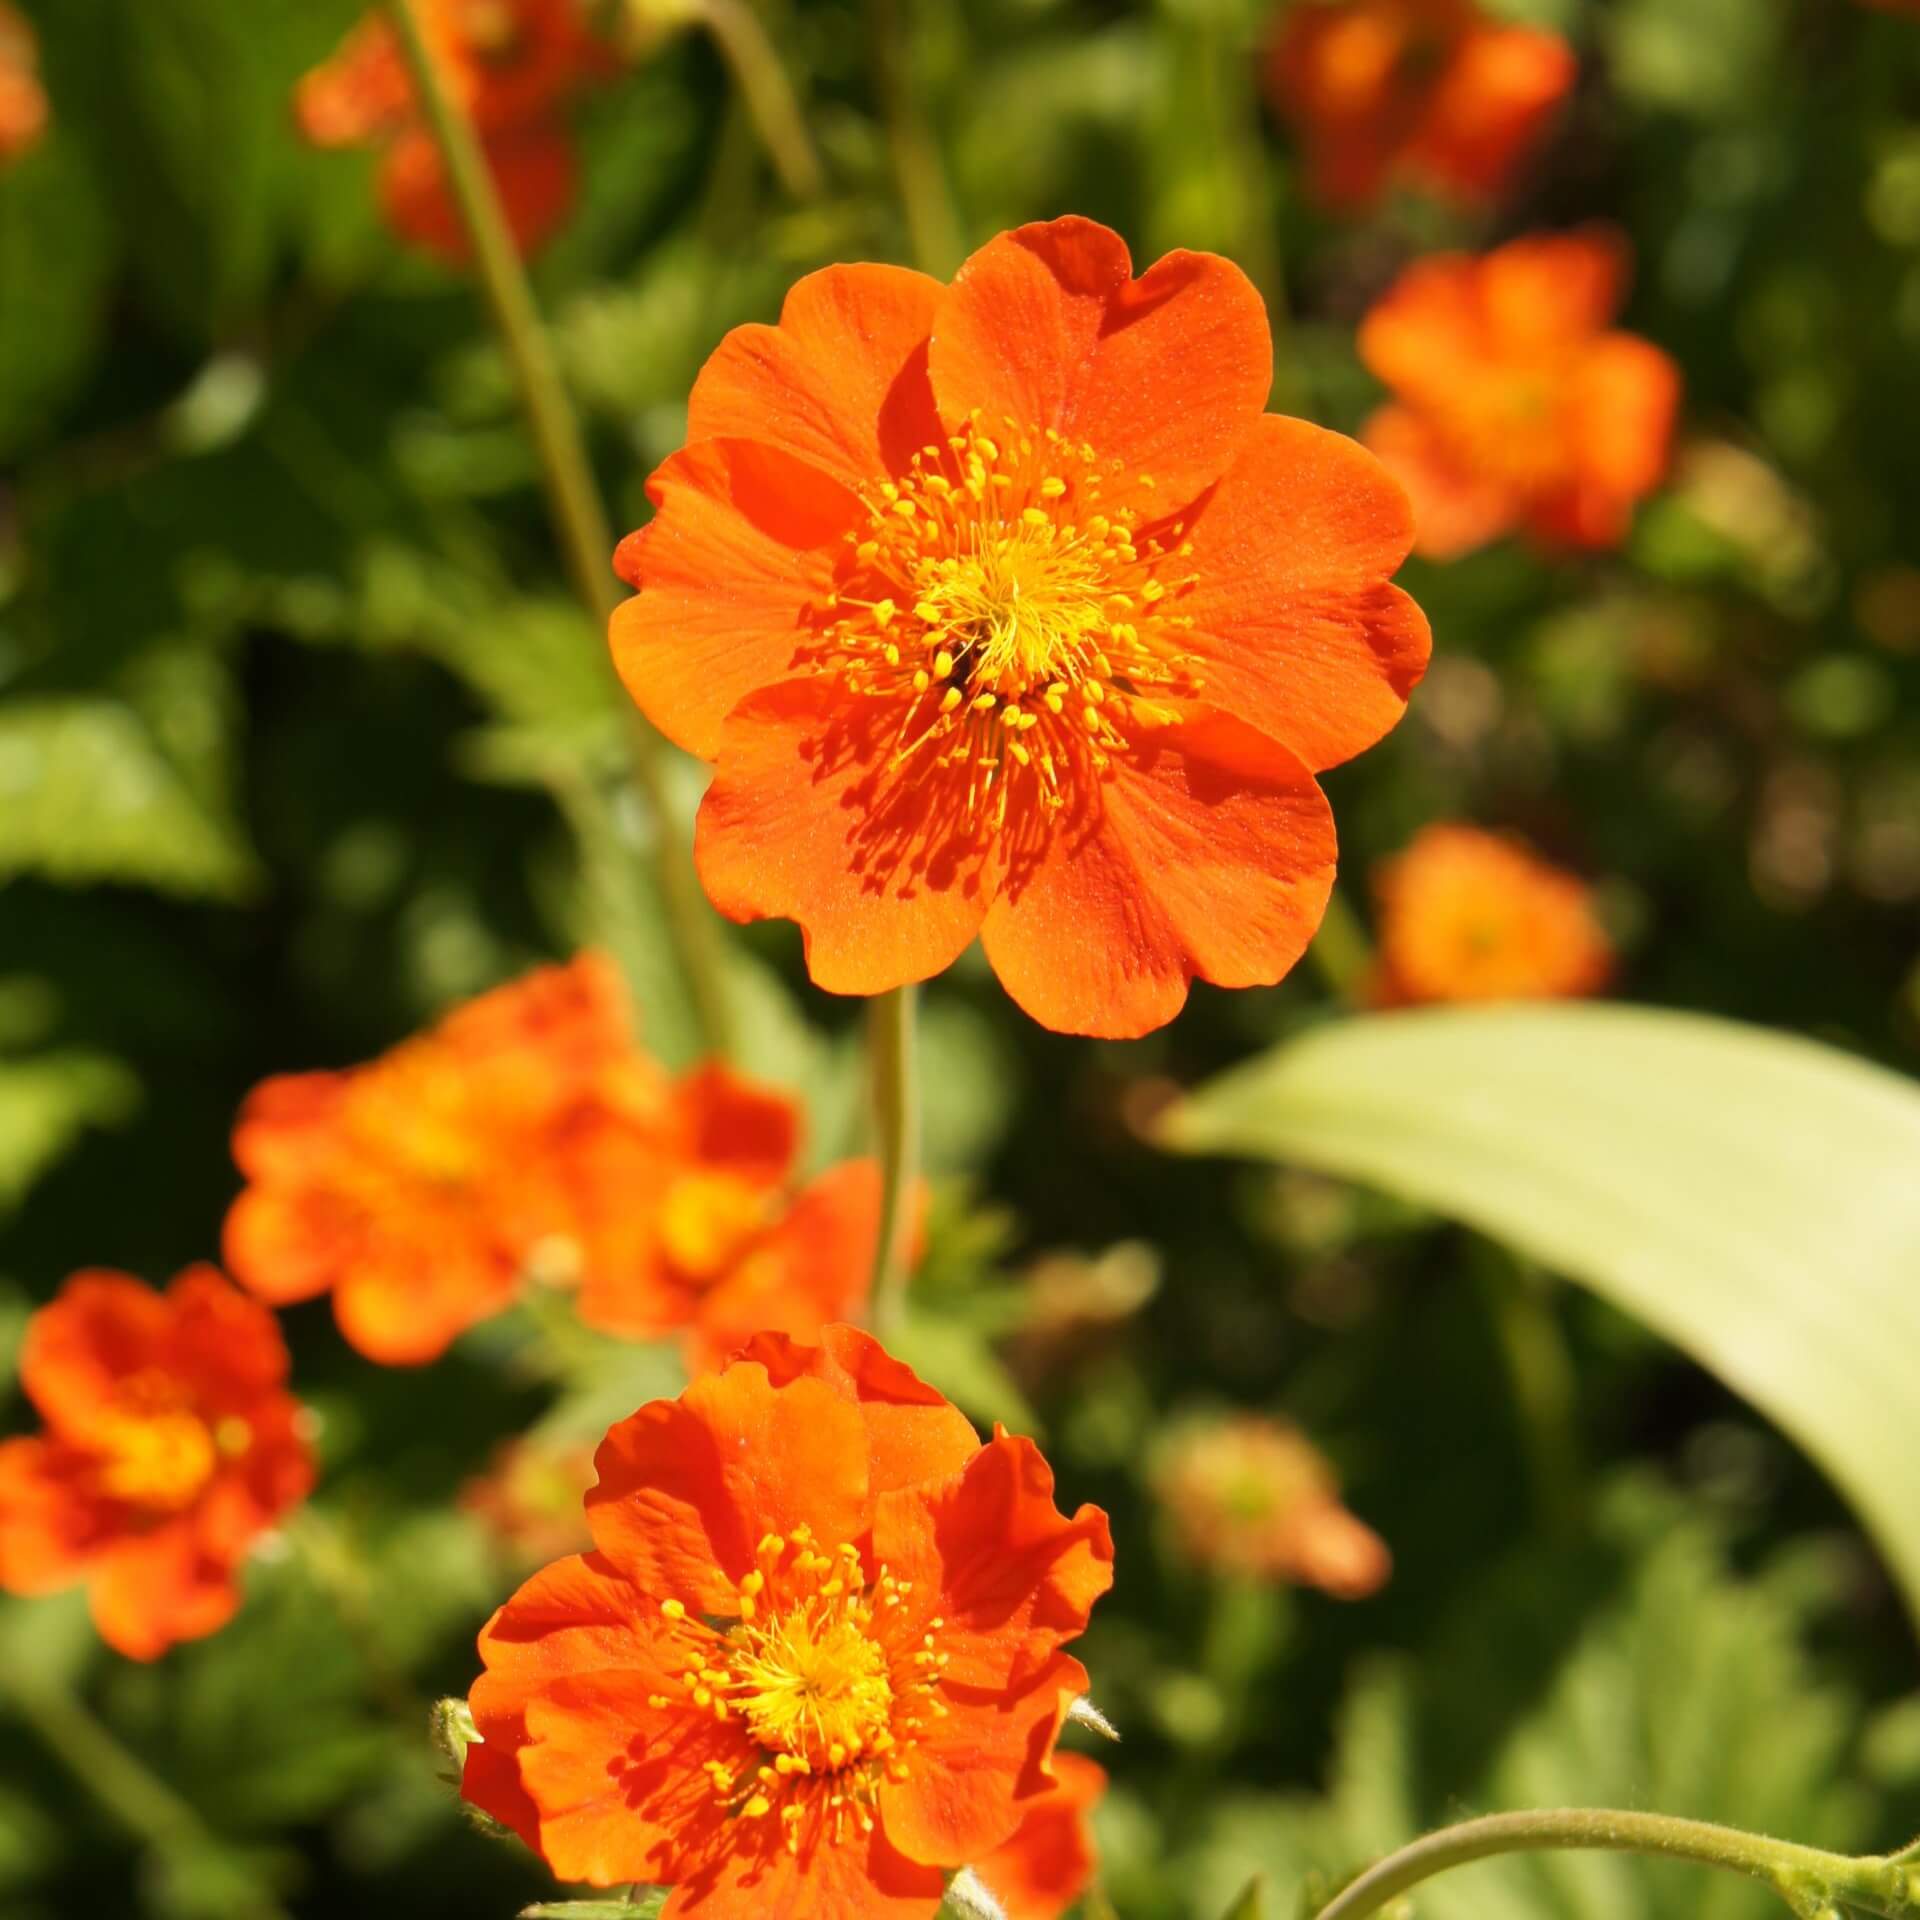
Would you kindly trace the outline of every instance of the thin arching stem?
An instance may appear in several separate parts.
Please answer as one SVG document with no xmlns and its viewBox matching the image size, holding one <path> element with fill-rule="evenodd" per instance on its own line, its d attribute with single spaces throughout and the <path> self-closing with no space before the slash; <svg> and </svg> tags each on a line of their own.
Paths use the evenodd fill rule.
<svg viewBox="0 0 1920 1920">
<path fill-rule="evenodd" d="M 876 1141 L 882 1170 L 882 1205 L 871 1292 L 873 1325 L 884 1336 L 896 1331 L 903 1320 L 914 1219 L 914 1193 L 919 1181 L 920 1113 L 916 1043 L 917 986 L 909 984 L 877 997 L 870 1006 L 869 1045 Z"/>
<path fill-rule="evenodd" d="M 433 58 L 416 10 L 419 0 L 388 0 L 388 9 L 472 248 L 483 292 L 514 374 L 538 460 L 555 528 L 577 596 L 595 625 L 603 626 L 621 596 L 609 568 L 614 543 L 574 410 L 568 397 L 474 128 Z M 661 889 L 669 926 L 708 1045 L 724 1052 L 731 1038 L 725 987 L 725 953 L 718 922 L 699 892 L 667 782 L 665 742 L 631 709 L 628 736 L 633 774 L 656 828 Z"/>
<path fill-rule="evenodd" d="M 1451 1827 L 1417 1840 L 1368 1869 L 1321 1909 L 1317 1920 L 1365 1920 L 1423 1882 L 1451 1868 L 1499 1855 L 1520 1852 L 1601 1850 L 1667 1857 L 1739 1873 L 1770 1886 L 1795 1913 L 1808 1917 L 1840 1903 L 1899 1920 L 1917 1913 L 1911 1869 L 1896 1858 L 1845 1856 L 1713 1824 L 1650 1813 L 1617 1810 L 1557 1809 L 1493 1815 Z"/>
<path fill-rule="evenodd" d="M 748 0 L 700 0 L 699 12 L 737 84 L 748 115 L 789 197 L 802 202 L 817 200 L 826 188 L 825 174 L 810 135 L 802 109 L 774 47 Z"/>
</svg>

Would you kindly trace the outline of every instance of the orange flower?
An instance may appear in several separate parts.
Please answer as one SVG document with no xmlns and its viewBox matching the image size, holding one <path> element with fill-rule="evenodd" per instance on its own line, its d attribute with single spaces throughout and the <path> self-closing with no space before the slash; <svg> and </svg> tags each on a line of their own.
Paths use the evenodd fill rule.
<svg viewBox="0 0 1920 1920">
<path fill-rule="evenodd" d="M 30 25 L 7 0 L 0 0 L 0 166 L 15 160 L 36 145 L 44 133 L 49 116 L 47 99 L 39 78 L 37 41 Z"/>
<path fill-rule="evenodd" d="M 1262 1416 L 1244 1415 L 1193 1426 L 1174 1442 L 1158 1475 L 1158 1491 L 1185 1551 L 1195 1560 L 1224 1572 L 1314 1586 L 1340 1599 L 1364 1599 L 1385 1584 L 1391 1569 L 1390 1552 L 1380 1537 L 1343 1507 L 1332 1467 L 1296 1429 Z"/>
<path fill-rule="evenodd" d="M 976 1867 L 979 1878 L 999 1902 L 1008 1920 L 1057 1920 L 1089 1886 L 1098 1863 L 1087 1816 L 1106 1791 L 1106 1770 L 1083 1755 L 1062 1751 L 1053 1757 L 1057 1784 L 1028 1812 L 1016 1834 Z"/>
<path fill-rule="evenodd" d="M 1265 72 L 1269 96 L 1303 139 L 1311 188 L 1325 204 L 1347 210 L 1365 210 L 1397 179 L 1456 204 L 1474 206 L 1498 199 L 1574 87 L 1578 62 L 1559 34 L 1489 19 L 1472 0 L 1295 0 L 1283 12 Z"/>
<path fill-rule="evenodd" d="M 764 1335 L 724 1372 L 699 1377 L 677 1401 L 651 1403 L 606 1436 L 588 1509 L 597 1551 L 547 1567 L 497 1613 L 479 1640 L 485 1667 L 470 1700 L 481 1740 L 467 1750 L 464 1796 L 517 1831 L 564 1881 L 672 1885 L 665 1915 L 730 1920 L 933 1916 L 949 1871 L 992 1854 L 1054 1785 L 1051 1755 L 1066 1709 L 1087 1684 L 1084 1668 L 1063 1652 L 1112 1578 L 1106 1516 L 1087 1506 L 1067 1520 L 1054 1507 L 1052 1474 L 1031 1442 L 999 1434 L 983 1447 L 962 1416 L 860 1331 L 833 1326 L 815 1348 Z"/>
<path fill-rule="evenodd" d="M 558 226 L 573 201 L 577 168 L 572 143 L 557 117 L 566 100 L 606 66 L 606 50 L 590 35 L 577 0 L 417 0 L 426 37 L 450 91 L 474 124 L 514 237 L 524 253 L 538 246 Z M 310 143 L 325 147 L 388 143 L 381 171 L 381 201 L 400 235 L 456 264 L 470 257 L 470 245 L 432 138 L 421 123 L 405 58 L 389 20 L 376 12 L 355 28 L 332 59 L 304 76 L 295 95 L 296 118 Z"/>
<path fill-rule="evenodd" d="M 94 1622 L 105 1641 L 130 1658 L 153 1660 L 175 1642 L 204 1636 L 224 1625 L 238 1606 L 236 1571 L 261 1533 L 309 1492 L 314 1477 L 298 1404 L 285 1390 L 288 1356 L 273 1314 L 233 1289 L 211 1266 L 187 1270 L 162 1294 L 119 1272 L 77 1273 L 30 1322 L 19 1361 L 22 1384 L 44 1420 L 45 1433 L 0 1442 L 0 1588 L 33 1595 L 85 1580 Z"/>
<path fill-rule="evenodd" d="M 494 990 L 454 1011 L 439 1026 L 360 1069 L 278 1076 L 254 1090 L 236 1123 L 233 1152 L 249 1183 L 228 1216 L 224 1238 L 228 1268 L 241 1283 L 277 1306 L 332 1291 L 340 1328 L 361 1353 L 390 1365 L 435 1358 L 461 1331 L 509 1305 L 530 1268 L 572 1280 L 584 1257 L 579 1169 L 590 1155 L 609 1158 L 608 1136 L 625 1142 L 641 1134 L 665 1099 L 664 1077 L 632 1043 L 621 987 L 609 962 L 591 955 Z"/>
<path fill-rule="evenodd" d="M 1396 722 L 1428 656 L 1426 621 L 1389 580 L 1412 534 L 1404 495 L 1369 454 L 1344 437 L 1262 411 L 1272 375 L 1269 332 L 1258 294 L 1233 265 L 1210 255 L 1171 254 L 1136 282 L 1119 237 L 1070 217 L 998 237 L 964 264 L 951 286 L 888 265 L 830 267 L 791 289 L 779 327 L 743 326 L 721 342 L 690 396 L 690 443 L 651 478 L 657 517 L 620 547 L 615 566 L 641 592 L 613 617 L 615 658 L 637 702 L 679 745 L 716 764 L 695 849 L 708 894 L 732 918 L 789 917 L 804 927 L 811 977 L 832 991 L 869 995 L 940 972 L 979 934 L 1004 985 L 1035 1019 L 1068 1032 L 1136 1036 L 1174 1017 L 1193 977 L 1238 987 L 1277 981 L 1301 954 L 1324 909 L 1335 857 L 1332 817 L 1312 775 L 1366 748 Z"/>
<path fill-rule="evenodd" d="M 456 1502 L 462 1511 L 472 1516 L 503 1551 L 521 1564 L 540 1564 L 591 1545 L 584 1514 L 584 1499 L 595 1478 L 589 1446 L 567 1445 L 528 1436 L 511 1439 L 496 1449 L 486 1471 L 465 1481 Z"/>
<path fill-rule="evenodd" d="M 1437 825 L 1423 830 L 1404 853 L 1379 868 L 1374 883 L 1380 909 L 1380 977 L 1374 997 L 1385 1004 L 1571 997 L 1599 991 L 1612 971 L 1612 948 L 1593 911 L 1591 891 L 1582 881 L 1546 863 L 1514 840 L 1465 826 Z"/>
<path fill-rule="evenodd" d="M 1523 237 L 1484 256 L 1437 255 L 1415 262 L 1367 316 L 1359 332 L 1360 356 L 1396 397 L 1370 420 L 1363 437 L 1405 483 L 1414 500 L 1422 554 L 1451 559 L 1519 528 L 1546 544 L 1593 548 L 1617 545 L 1629 527 L 1634 504 L 1658 484 L 1666 468 L 1680 393 L 1679 369 L 1661 348 L 1609 326 L 1622 301 L 1628 262 L 1625 243 L 1608 232 Z"/>
</svg>

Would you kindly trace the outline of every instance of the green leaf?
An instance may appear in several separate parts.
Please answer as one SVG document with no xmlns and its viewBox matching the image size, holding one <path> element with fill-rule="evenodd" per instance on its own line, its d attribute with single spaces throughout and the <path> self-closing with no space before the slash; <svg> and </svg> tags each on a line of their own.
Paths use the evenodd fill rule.
<svg viewBox="0 0 1920 1920">
<path fill-rule="evenodd" d="M 521 1910 L 520 1920 L 655 1920 L 663 1908 L 669 1889 L 653 1889 L 632 1898 L 545 1902 L 529 1906 Z"/>
<path fill-rule="evenodd" d="M 1267 1920 L 1268 1904 L 1265 1897 L 1265 1879 L 1257 1874 L 1249 1883 L 1223 1916 L 1223 1920 Z"/>
<path fill-rule="evenodd" d="M 1594 1005 L 1408 1012 L 1334 1024 L 1221 1077 L 1170 1111 L 1162 1138 L 1177 1150 L 1266 1156 L 1369 1182 L 1463 1220 L 1605 1294 L 1717 1373 L 1793 1436 L 1856 1504 L 1920 1616 L 1920 1511 L 1911 1498 L 1911 1462 L 1920 1446 L 1920 1408 L 1909 1379 L 1920 1338 L 1920 1091 L 1908 1080 L 1808 1041 L 1692 1015 Z"/>
<path fill-rule="evenodd" d="M 128 1116 L 138 1097 L 138 1082 L 117 1060 L 86 1051 L 62 1051 L 22 1060 L 0 1061 L 0 1218 L 4 1216 L 51 1165 L 65 1155 L 88 1127 L 116 1124 Z"/>
<path fill-rule="evenodd" d="M 0 718 L 0 879 L 31 872 L 62 883 L 139 882 L 173 893 L 231 898 L 244 894 L 257 879 L 253 857 L 235 825 L 168 753 L 134 708 L 112 698 L 50 697 L 18 698 Z"/>
</svg>

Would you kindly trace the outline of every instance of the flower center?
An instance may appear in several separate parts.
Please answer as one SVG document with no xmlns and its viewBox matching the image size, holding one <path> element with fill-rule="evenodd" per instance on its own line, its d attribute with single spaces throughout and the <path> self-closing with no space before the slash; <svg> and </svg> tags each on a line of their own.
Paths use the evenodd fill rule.
<svg viewBox="0 0 1920 1920">
<path fill-rule="evenodd" d="M 737 1588 L 738 1619 L 709 1624 L 693 1618 L 680 1601 L 666 1600 L 660 1609 L 686 1647 L 678 1694 L 649 1697 L 656 1711 L 680 1705 L 720 1721 L 740 1720 L 762 1759 L 745 1767 L 710 1760 L 705 1767 L 712 1793 L 743 1819 L 778 1817 L 788 1849 L 873 1829 L 873 1804 L 884 1779 L 906 1779 L 910 1755 L 926 1726 L 949 1712 L 936 1696 L 947 1657 L 936 1646 L 943 1619 L 907 1625 L 912 1586 L 880 1567 L 870 1579 L 856 1546 L 823 1552 L 802 1525 L 787 1536 L 767 1535 Z"/>
<path fill-rule="evenodd" d="M 1135 725 L 1164 725 L 1178 716 L 1165 702 L 1193 695 L 1200 685 L 1186 640 L 1193 621 L 1173 608 L 1195 577 L 1167 577 L 1168 563 L 1191 555 L 1179 522 L 1146 529 L 1133 508 L 1103 506 L 1102 495 L 1125 471 L 1051 429 L 1031 433 L 1010 422 L 996 438 L 974 416 L 961 434 L 916 452 L 901 479 L 882 486 L 821 610 L 816 670 L 840 674 L 851 692 L 896 702 L 901 715 L 892 768 L 922 775 L 940 767 L 965 773 L 967 815 L 1004 825 L 1013 793 L 1035 794 L 1046 807 L 1063 807 L 1079 775 L 1103 773 Z M 1151 493 L 1151 477 L 1138 475 L 1131 486 Z"/>
<path fill-rule="evenodd" d="M 658 1215 L 662 1250 L 681 1278 L 695 1285 L 707 1285 L 725 1273 L 762 1228 L 765 1211 L 761 1191 L 734 1174 L 702 1172 L 685 1175 L 670 1186 Z"/>
<path fill-rule="evenodd" d="M 221 1448 L 216 1436 L 203 1420 L 184 1410 L 114 1412 L 103 1419 L 88 1437 L 100 1454 L 99 1483 L 105 1492 L 132 1505 L 162 1512 L 176 1512 L 192 1502 L 213 1474 Z"/>
</svg>

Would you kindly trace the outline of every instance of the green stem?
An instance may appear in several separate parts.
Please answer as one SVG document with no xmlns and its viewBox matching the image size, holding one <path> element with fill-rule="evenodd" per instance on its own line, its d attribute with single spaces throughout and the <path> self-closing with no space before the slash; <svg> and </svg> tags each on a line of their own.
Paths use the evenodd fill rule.
<svg viewBox="0 0 1920 1920">
<path fill-rule="evenodd" d="M 915 262 L 924 271 L 943 279 L 950 278 L 964 257 L 964 242 L 958 213 L 939 152 L 915 106 L 909 50 L 905 44 L 896 0 L 872 0 L 870 15 L 874 68 L 898 193 Z"/>
<path fill-rule="evenodd" d="M 732 73 L 753 124 L 789 197 L 801 202 L 817 200 L 825 192 L 825 174 L 809 134 L 803 112 L 770 39 L 747 0 L 700 0 L 699 14 Z"/>
<path fill-rule="evenodd" d="M 1322 921 L 1309 950 L 1309 957 L 1324 984 L 1336 998 L 1350 1006 L 1358 1005 L 1372 971 L 1373 961 L 1372 946 L 1360 921 L 1344 894 L 1337 890 L 1331 894 Z"/>
<path fill-rule="evenodd" d="M 1469 1821 L 1424 1837 L 1372 1866 L 1319 1911 L 1318 1920 L 1364 1920 L 1428 1879 L 1451 1868 L 1505 1853 L 1601 1849 L 1673 1858 L 1743 1874 L 1770 1887 L 1799 1915 L 1813 1917 L 1843 1902 L 1895 1920 L 1907 1920 L 1920 1911 L 1915 1871 L 1894 1857 L 1848 1857 L 1717 1825 L 1649 1813 L 1609 1810 L 1559 1809 L 1502 1814 Z"/>
<path fill-rule="evenodd" d="M 1493 1326 L 1506 1362 L 1524 1442 L 1527 1468 L 1541 1522 L 1550 1535 L 1563 1540 L 1578 1532 L 1582 1505 L 1582 1476 L 1574 1369 L 1545 1275 L 1532 1265 L 1514 1262 L 1502 1249 L 1489 1248 L 1489 1264 L 1483 1278 Z"/>
<path fill-rule="evenodd" d="M 920 1150 L 919 1092 L 917 1083 L 916 1024 L 917 987 L 909 984 L 877 997 L 870 1006 L 870 1053 L 875 1125 L 882 1175 L 882 1202 L 871 1289 L 872 1315 L 876 1329 L 884 1336 L 897 1330 L 903 1320 Z"/>
<path fill-rule="evenodd" d="M 472 246 L 484 294 L 514 374 L 556 529 L 576 594 L 592 620 L 603 626 L 621 597 L 610 567 L 613 539 L 580 431 L 474 128 L 443 82 L 419 21 L 416 0 L 387 0 L 388 9 Z M 709 1046 L 724 1051 L 731 1039 L 724 993 L 725 956 L 717 922 L 701 897 L 668 790 L 664 741 L 630 706 L 629 743 L 634 776 L 660 836 L 659 865 L 666 913 Z"/>
<path fill-rule="evenodd" d="M 71 1693 L 17 1668 L 4 1677 L 4 1692 L 44 1744 L 126 1829 L 161 1855 L 192 1853 L 209 1859 L 220 1855 L 219 1843 L 194 1809 L 142 1763 Z M 234 1865 L 235 1920 L 289 1920 L 284 1908 L 250 1876 Z"/>
</svg>

